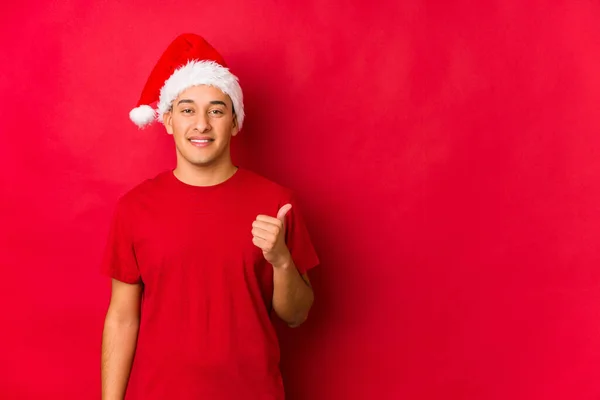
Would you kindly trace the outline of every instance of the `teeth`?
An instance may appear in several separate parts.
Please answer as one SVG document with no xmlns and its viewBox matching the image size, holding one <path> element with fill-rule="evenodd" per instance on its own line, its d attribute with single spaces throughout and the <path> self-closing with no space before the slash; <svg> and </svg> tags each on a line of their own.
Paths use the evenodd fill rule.
<svg viewBox="0 0 600 400">
<path fill-rule="evenodd" d="M 208 139 L 198 140 L 196 140 L 192 139 L 191 142 L 198 143 L 208 143 L 209 141 Z"/>
</svg>

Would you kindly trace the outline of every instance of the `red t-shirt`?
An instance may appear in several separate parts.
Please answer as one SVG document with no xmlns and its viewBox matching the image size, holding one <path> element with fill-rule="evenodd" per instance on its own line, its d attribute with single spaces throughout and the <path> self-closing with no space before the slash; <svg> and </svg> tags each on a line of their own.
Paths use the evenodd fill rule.
<svg viewBox="0 0 600 400">
<path fill-rule="evenodd" d="M 279 366 L 279 344 L 270 319 L 273 293 L 273 267 L 265 261 L 261 250 L 252 243 L 252 223 L 259 214 L 275 216 L 281 206 L 289 202 L 294 206 L 286 216 L 286 241 L 297 269 L 302 273 L 317 265 L 319 261 L 292 195 L 289 190 L 241 167 L 229 180 L 215 186 L 198 187 L 185 184 L 168 171 L 138 185 L 119 200 L 110 233 L 103 269 L 108 276 L 127 283 L 143 282 L 144 288 L 137 346 L 126 396 L 127 400 L 202 399 L 284 399 L 284 393 Z"/>
</svg>

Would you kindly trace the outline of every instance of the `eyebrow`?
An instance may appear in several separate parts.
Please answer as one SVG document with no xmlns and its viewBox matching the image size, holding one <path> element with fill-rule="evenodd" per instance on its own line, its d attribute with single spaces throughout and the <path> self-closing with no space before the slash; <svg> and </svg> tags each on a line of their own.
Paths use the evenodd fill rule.
<svg viewBox="0 0 600 400">
<path fill-rule="evenodd" d="M 227 107 L 225 102 L 218 100 L 212 100 L 214 101 L 210 101 L 209 104 L 214 105 L 222 105 L 226 107 Z M 193 100 L 189 99 L 182 99 L 176 104 L 179 105 L 185 103 L 193 104 L 195 103 Z"/>
<path fill-rule="evenodd" d="M 212 101 L 210 101 L 210 104 L 215 105 L 222 105 L 226 107 L 226 103 L 222 101 L 216 100 Z"/>
<path fill-rule="evenodd" d="M 183 99 L 181 100 L 176 104 L 179 105 L 183 103 L 189 103 L 193 104 L 195 102 L 192 100 L 187 99 Z"/>
</svg>

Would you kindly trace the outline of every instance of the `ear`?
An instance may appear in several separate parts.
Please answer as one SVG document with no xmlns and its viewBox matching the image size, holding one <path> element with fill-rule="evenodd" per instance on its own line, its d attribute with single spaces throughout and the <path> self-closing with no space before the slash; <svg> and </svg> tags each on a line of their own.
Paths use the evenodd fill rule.
<svg viewBox="0 0 600 400">
<path fill-rule="evenodd" d="M 233 124 L 232 125 L 231 136 L 235 136 L 239 133 L 239 129 L 236 112 L 233 102 L 230 96 L 228 96 L 229 102 L 231 106 L 232 112 Z"/>
<path fill-rule="evenodd" d="M 163 123 L 166 129 L 167 133 L 171 135 L 173 134 L 172 117 L 172 110 L 169 110 L 169 111 L 163 114 Z"/>
<path fill-rule="evenodd" d="M 239 128 L 236 114 L 234 112 L 233 115 L 233 121 L 231 134 L 232 136 L 236 136 L 239 132 Z"/>
</svg>

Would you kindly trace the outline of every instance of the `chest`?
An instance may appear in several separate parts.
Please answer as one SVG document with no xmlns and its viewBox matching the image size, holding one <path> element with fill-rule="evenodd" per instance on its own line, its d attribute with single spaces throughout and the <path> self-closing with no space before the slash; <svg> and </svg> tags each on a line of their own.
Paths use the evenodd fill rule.
<svg viewBox="0 0 600 400">
<path fill-rule="evenodd" d="M 252 223 L 259 212 L 251 207 L 237 207 L 224 205 L 207 208 L 200 206 L 191 207 L 171 205 L 167 206 L 157 205 L 144 208 L 138 217 L 134 232 L 134 250 L 142 278 L 146 285 L 152 285 L 162 281 L 176 281 L 183 285 L 188 281 L 227 285 L 238 280 L 254 280 L 268 284 L 272 276 L 272 268 L 264 259 L 262 252 L 252 242 Z"/>
</svg>

